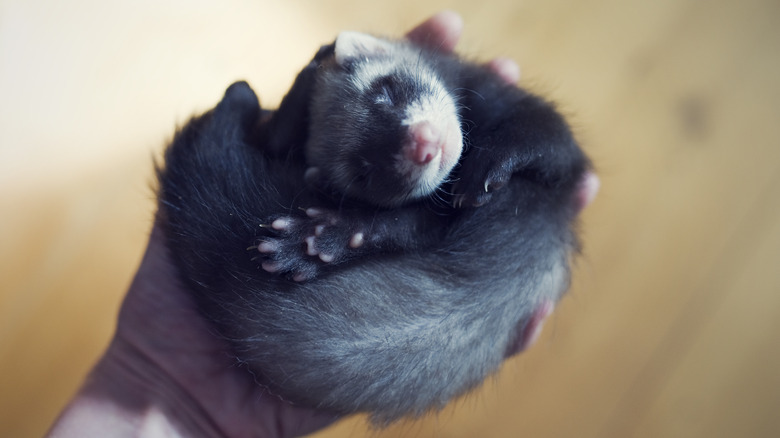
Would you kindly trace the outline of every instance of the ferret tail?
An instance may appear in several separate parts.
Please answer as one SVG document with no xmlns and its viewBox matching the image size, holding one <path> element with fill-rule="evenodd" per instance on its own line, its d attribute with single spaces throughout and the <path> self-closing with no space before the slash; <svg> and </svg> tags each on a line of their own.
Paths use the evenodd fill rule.
<svg viewBox="0 0 780 438">
<path fill-rule="evenodd" d="M 210 111 L 194 118 L 177 133 L 165 152 L 163 166 L 158 166 L 158 222 L 165 229 L 169 247 L 179 256 L 177 262 L 185 265 L 180 267 L 198 282 L 213 278 L 220 267 L 247 264 L 247 249 L 255 240 L 269 204 L 275 201 L 274 183 L 268 179 L 270 165 L 260 145 L 250 139 L 260 117 L 260 107 L 256 95 L 246 82 L 237 82 L 229 87 L 220 103 Z"/>
</svg>

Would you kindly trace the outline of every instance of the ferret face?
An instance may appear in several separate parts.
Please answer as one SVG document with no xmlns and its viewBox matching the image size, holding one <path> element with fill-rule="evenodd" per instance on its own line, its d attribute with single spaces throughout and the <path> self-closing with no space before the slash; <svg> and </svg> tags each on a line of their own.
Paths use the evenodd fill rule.
<svg viewBox="0 0 780 438">
<path fill-rule="evenodd" d="M 404 43 L 386 41 L 365 35 L 345 31 L 336 40 L 334 58 L 322 64 L 312 104 L 310 135 L 306 148 L 308 164 L 318 169 L 327 183 L 343 194 L 378 205 L 393 206 L 431 194 L 444 182 L 462 154 L 463 142 L 455 99 L 429 64 L 420 50 Z"/>
</svg>

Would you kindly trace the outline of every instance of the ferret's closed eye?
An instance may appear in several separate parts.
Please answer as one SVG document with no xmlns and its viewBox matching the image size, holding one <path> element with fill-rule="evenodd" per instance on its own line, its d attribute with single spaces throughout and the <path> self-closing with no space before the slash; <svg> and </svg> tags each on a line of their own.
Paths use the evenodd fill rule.
<svg viewBox="0 0 780 438">
<path fill-rule="evenodd" d="M 395 105 L 397 100 L 396 91 L 393 78 L 389 76 L 384 76 L 373 82 L 372 87 L 374 102 L 380 105 Z"/>
<path fill-rule="evenodd" d="M 382 85 L 379 91 L 375 97 L 374 102 L 379 105 L 393 105 L 393 101 L 389 87 L 385 85 Z"/>
</svg>

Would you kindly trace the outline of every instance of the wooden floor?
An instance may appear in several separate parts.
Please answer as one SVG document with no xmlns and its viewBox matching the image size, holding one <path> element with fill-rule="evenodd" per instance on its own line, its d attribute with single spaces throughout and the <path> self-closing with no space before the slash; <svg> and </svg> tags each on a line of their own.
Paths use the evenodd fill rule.
<svg viewBox="0 0 780 438">
<path fill-rule="evenodd" d="M 481 57 L 510 56 L 523 65 L 523 84 L 552 97 L 569 114 L 585 147 L 596 161 L 603 184 L 600 196 L 583 217 L 585 252 L 575 273 L 575 283 L 535 348 L 510 362 L 482 388 L 434 416 L 372 432 L 358 416 L 324 431 L 317 437 L 780 437 L 780 3 L 774 0 L 543 1 L 480 1 L 292 2 L 90 1 L 2 0 L 0 8 L 0 437 L 37 437 L 45 431 L 109 340 L 119 303 L 141 256 L 154 208 L 151 161 L 179 123 L 214 104 L 231 80 L 247 78 L 268 107 L 276 104 L 297 71 L 320 45 L 344 28 L 396 35 L 445 5 L 462 13 L 467 24 L 461 51 Z"/>
</svg>

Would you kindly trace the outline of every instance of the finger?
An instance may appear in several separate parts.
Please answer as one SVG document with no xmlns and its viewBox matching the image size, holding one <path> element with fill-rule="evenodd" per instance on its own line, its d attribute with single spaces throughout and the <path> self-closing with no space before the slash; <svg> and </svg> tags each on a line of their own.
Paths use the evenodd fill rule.
<svg viewBox="0 0 780 438">
<path fill-rule="evenodd" d="M 459 14 L 452 11 L 443 11 L 436 14 L 417 26 L 407 33 L 406 37 L 413 42 L 430 48 L 443 50 L 448 52 L 453 50 L 462 33 L 463 27 L 463 21 Z"/>
<path fill-rule="evenodd" d="M 590 204 L 595 199 L 600 187 L 600 181 L 597 175 L 591 171 L 586 172 L 579 184 L 578 183 L 577 194 L 575 200 L 575 207 L 578 213 Z"/>
<path fill-rule="evenodd" d="M 509 84 L 514 84 L 519 81 L 521 74 L 519 65 L 511 59 L 501 57 L 492 60 L 486 65 L 497 74 L 505 81 Z"/>
</svg>

